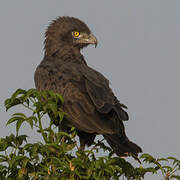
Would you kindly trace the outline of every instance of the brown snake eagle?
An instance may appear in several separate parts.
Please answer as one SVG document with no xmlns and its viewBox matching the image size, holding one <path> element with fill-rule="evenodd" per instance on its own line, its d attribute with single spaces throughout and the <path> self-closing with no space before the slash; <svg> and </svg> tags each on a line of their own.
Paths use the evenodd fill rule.
<svg viewBox="0 0 180 180">
<path fill-rule="evenodd" d="M 80 50 L 90 44 L 94 44 L 97 45 L 97 40 L 85 23 L 74 17 L 59 17 L 50 24 L 45 35 L 45 55 L 42 61 L 37 68 L 35 72 L 35 85 L 38 90 L 51 90 L 64 96 L 64 100 L 63 109 L 67 114 L 60 125 L 62 130 L 67 131 L 73 126 L 77 128 L 81 149 L 86 145 L 90 146 L 94 142 L 95 136 L 99 134 L 103 135 L 106 140 L 113 150 L 118 156 L 128 156 L 130 155 L 137 159 L 138 153 L 142 152 L 141 148 L 137 145 L 129 140 L 126 135 L 123 121 L 128 120 L 128 115 L 126 111 L 124 111 L 125 106 L 119 102 L 109 86 L 109 81 L 100 73 L 88 66 Z"/>
</svg>

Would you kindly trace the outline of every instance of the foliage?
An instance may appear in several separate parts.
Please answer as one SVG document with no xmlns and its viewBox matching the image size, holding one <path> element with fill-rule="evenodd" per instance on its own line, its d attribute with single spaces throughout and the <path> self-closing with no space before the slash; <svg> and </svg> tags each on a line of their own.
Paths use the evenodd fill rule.
<svg viewBox="0 0 180 180">
<path fill-rule="evenodd" d="M 159 170 L 165 179 L 180 179 L 180 176 L 176 174 L 180 171 L 180 161 L 173 157 L 156 159 L 148 154 L 144 154 L 139 158 L 144 162 L 151 166 L 147 168 L 141 166 L 139 167 L 133 167 L 129 162 L 122 158 L 114 156 L 112 150 L 101 141 L 96 142 L 89 150 L 81 151 L 78 147 L 75 138 L 77 134 L 75 128 L 72 128 L 70 134 L 61 131 L 59 132 L 57 127 L 53 124 L 53 120 L 47 120 L 46 114 L 53 112 L 54 117 L 59 120 L 59 122 L 63 121 L 64 113 L 61 108 L 63 104 L 63 97 L 59 94 L 48 91 L 44 91 L 40 92 L 34 89 L 25 90 L 19 89 L 9 98 L 5 102 L 6 111 L 7 110 L 15 106 L 22 106 L 29 110 L 28 115 L 21 113 L 16 113 L 8 120 L 7 124 L 16 123 L 16 135 L 12 134 L 0 139 L 0 179 L 7 179 L 11 180 L 18 179 L 34 179 L 32 180 L 41 179 L 49 180 L 48 179 L 56 180 L 79 179 L 103 180 L 110 179 L 118 180 L 121 176 L 127 179 L 135 179 L 139 180 L 144 178 L 144 176 L 148 173 L 156 174 Z M 28 143 L 28 135 L 20 135 L 19 131 L 23 123 L 28 123 L 31 128 L 36 130 L 43 138 L 42 142 Z M 101 149 L 105 151 L 109 151 L 108 156 L 101 157 L 97 158 L 95 154 Z M 49 122 L 48 127 L 43 127 L 44 121 Z M 166 165 L 169 163 L 170 161 L 170 165 Z"/>
</svg>

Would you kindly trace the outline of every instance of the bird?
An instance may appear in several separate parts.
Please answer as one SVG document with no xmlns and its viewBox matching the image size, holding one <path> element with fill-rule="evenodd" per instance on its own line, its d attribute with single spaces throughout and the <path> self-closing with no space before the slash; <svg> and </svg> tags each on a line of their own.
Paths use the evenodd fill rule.
<svg viewBox="0 0 180 180">
<path fill-rule="evenodd" d="M 89 45 L 93 45 L 97 46 L 98 42 L 97 39 L 86 24 L 78 18 L 66 16 L 62 16 L 57 18 L 50 23 L 45 33 L 44 50 L 44 57 L 40 64 L 37 67 L 35 71 L 34 78 L 36 89 L 40 91 L 45 90 L 50 90 L 63 96 L 64 100 L 62 107 L 63 110 L 66 114 L 60 125 L 57 123 L 60 121 L 54 121 L 56 125 L 59 125 L 61 130 L 64 131 L 69 132 L 72 127 L 75 127 L 80 141 L 80 148 L 84 149 L 86 145 L 88 146 L 92 145 L 95 139 L 96 135 L 102 135 L 117 156 L 124 157 L 131 156 L 138 160 L 138 154 L 142 152 L 142 148 L 128 139 L 125 132 L 124 121 L 128 121 L 129 117 L 125 109 L 128 108 L 122 104 L 114 94 L 109 84 L 109 80 L 99 72 L 89 66 L 81 52 L 81 50 Z"/>
</svg>

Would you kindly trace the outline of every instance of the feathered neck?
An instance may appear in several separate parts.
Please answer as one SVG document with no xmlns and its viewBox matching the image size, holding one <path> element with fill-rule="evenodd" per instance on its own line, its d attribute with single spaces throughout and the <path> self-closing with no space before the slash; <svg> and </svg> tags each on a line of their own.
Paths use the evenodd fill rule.
<svg viewBox="0 0 180 180">
<path fill-rule="evenodd" d="M 49 54 L 45 53 L 45 57 L 49 57 L 48 59 L 50 59 L 54 61 L 58 61 L 62 63 L 72 62 L 73 63 L 83 64 L 87 65 L 87 64 L 82 54 L 81 53 L 79 48 L 73 46 L 65 45 L 61 45 L 56 52 L 55 52 L 51 55 L 49 56 Z"/>
</svg>

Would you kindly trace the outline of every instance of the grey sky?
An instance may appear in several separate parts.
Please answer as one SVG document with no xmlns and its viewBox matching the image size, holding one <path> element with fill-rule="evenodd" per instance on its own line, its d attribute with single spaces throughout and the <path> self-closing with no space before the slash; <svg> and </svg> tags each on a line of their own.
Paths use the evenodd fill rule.
<svg viewBox="0 0 180 180">
<path fill-rule="evenodd" d="M 180 71 L 180 10 L 180 0 L 148 0 L 150 1 L 138 0 L 134 1 L 130 0 L 110 0 L 99 1 L 95 0 L 87 1 L 78 0 L 74 1 L 60 0 L 48 1 L 50 0 L 28 1 L 21 0 L 17 1 L 6 0 L 0 2 L 0 47 L 1 51 L 0 56 L 0 80 L 1 84 L 0 109 L 1 118 L 0 125 L 0 136 L 8 135 L 15 130 L 13 126 L 5 127 L 5 123 L 10 116 L 11 111 L 6 113 L 2 102 L 13 93 L 18 88 L 30 89 L 34 87 L 33 75 L 36 67 L 43 58 L 43 49 L 44 33 L 50 21 L 60 16 L 75 16 L 86 22 L 99 41 L 99 45 L 96 49 L 93 47 L 88 47 L 82 51 L 89 65 L 102 73 L 110 80 L 112 88 L 119 99 L 129 107 L 128 111 L 131 119 L 125 123 L 128 137 L 134 141 L 142 147 L 144 152 L 150 153 L 155 156 L 175 156 L 180 159 L 180 147 L 179 134 L 180 122 L 179 118 L 180 96 L 180 85 L 179 81 Z M 26 133 L 33 134 L 27 125 L 21 132 Z M 156 178 L 148 177 L 148 180 Z"/>
</svg>

